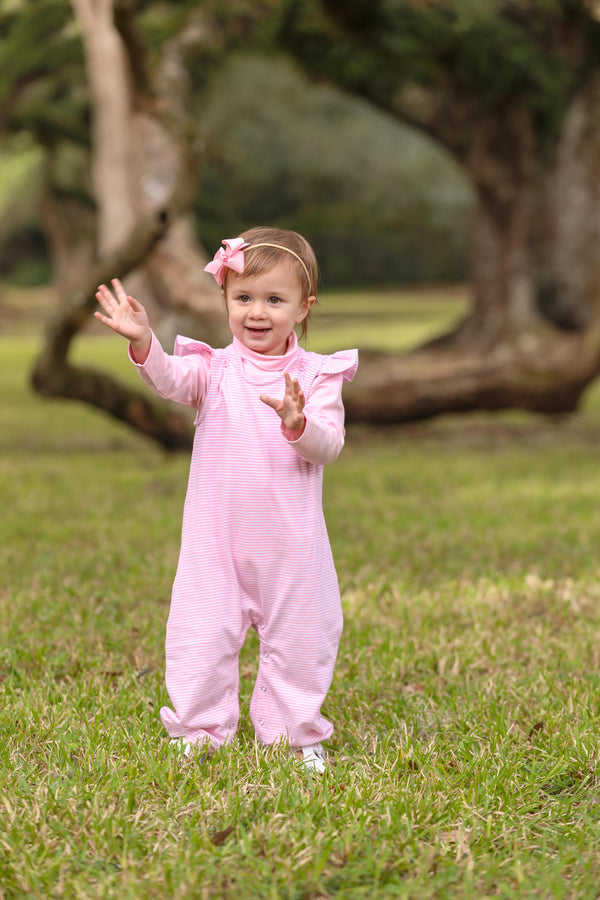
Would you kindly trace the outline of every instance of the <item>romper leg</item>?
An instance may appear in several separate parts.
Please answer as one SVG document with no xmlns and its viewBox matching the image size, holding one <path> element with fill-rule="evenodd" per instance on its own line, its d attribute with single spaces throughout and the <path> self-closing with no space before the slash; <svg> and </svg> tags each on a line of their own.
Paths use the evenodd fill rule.
<svg viewBox="0 0 600 900">
<path fill-rule="evenodd" d="M 258 740 L 262 743 L 269 744 L 284 740 L 297 747 L 320 742 L 332 736 L 333 726 L 320 712 L 331 684 L 342 627 L 341 603 L 337 592 L 326 605 L 321 598 L 283 603 L 269 622 L 260 623 L 258 629 L 261 640 L 260 658 L 257 679 L 250 706 L 250 714 Z"/>
<path fill-rule="evenodd" d="M 166 637 L 166 685 L 174 710 L 164 706 L 160 712 L 162 722 L 171 737 L 182 737 L 193 743 L 208 742 L 215 748 L 231 741 L 237 729 L 239 714 L 238 690 L 239 682 L 239 653 L 247 627 L 243 621 L 239 600 L 222 600 L 223 596 L 231 596 L 230 592 L 208 598 L 199 596 L 201 586 L 179 577 L 175 581 Z"/>
</svg>

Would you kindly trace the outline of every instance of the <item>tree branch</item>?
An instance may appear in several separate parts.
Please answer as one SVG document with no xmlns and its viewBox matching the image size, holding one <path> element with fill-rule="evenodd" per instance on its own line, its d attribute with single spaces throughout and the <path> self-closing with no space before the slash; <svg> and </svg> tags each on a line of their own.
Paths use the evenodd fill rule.
<svg viewBox="0 0 600 900">
<path fill-rule="evenodd" d="M 123 278 L 143 261 L 165 234 L 171 221 L 171 212 L 165 209 L 139 223 L 126 243 L 99 261 L 83 285 L 48 323 L 45 344 L 34 365 L 31 375 L 31 384 L 35 391 L 44 397 L 58 397 L 82 401 L 101 409 L 113 417 L 128 424 L 144 435 L 156 441 L 169 451 L 191 448 L 192 438 L 189 424 L 184 417 L 171 411 L 169 407 L 153 404 L 146 396 L 123 385 L 107 374 L 71 365 L 68 361 L 68 354 L 72 340 L 83 327 L 96 305 L 95 293 L 98 285 L 109 281 L 111 277 Z"/>
<path fill-rule="evenodd" d="M 71 340 L 83 327 L 96 306 L 95 294 L 99 284 L 107 282 L 113 277 L 121 279 L 143 262 L 170 226 L 171 216 L 167 210 L 161 210 L 139 223 L 126 242 L 97 263 L 80 289 L 75 292 L 68 301 L 49 322 L 46 333 L 47 341 L 46 350 L 57 362 L 66 358 Z"/>
<path fill-rule="evenodd" d="M 362 351 L 358 378 L 345 388 L 345 409 L 347 422 L 369 422 L 375 424 L 396 424 L 429 419 L 441 414 L 518 409 L 552 415 L 571 413 L 577 409 L 584 391 L 600 371 L 600 323 L 583 334 L 556 334 L 550 338 L 547 332 L 532 333 L 498 345 L 488 354 L 473 352 L 418 351 L 404 356 Z"/>
</svg>

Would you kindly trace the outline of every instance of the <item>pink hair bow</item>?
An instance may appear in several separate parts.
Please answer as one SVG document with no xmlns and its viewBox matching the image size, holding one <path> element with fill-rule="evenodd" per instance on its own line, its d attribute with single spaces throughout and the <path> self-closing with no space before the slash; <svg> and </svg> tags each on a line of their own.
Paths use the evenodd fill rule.
<svg viewBox="0 0 600 900">
<path fill-rule="evenodd" d="M 203 270 L 213 274 L 218 284 L 222 285 L 226 273 L 226 269 L 230 268 L 239 274 L 243 273 L 245 261 L 243 249 L 250 245 L 241 238 L 236 238 L 232 239 L 226 239 L 221 242 L 227 246 L 218 249 L 212 261 L 205 266 Z"/>
</svg>

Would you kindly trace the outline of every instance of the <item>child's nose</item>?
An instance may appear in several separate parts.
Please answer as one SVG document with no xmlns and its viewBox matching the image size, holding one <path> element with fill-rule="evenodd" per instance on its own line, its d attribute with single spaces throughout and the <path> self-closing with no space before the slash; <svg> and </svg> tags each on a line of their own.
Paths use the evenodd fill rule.
<svg viewBox="0 0 600 900">
<path fill-rule="evenodd" d="M 250 307 L 250 313 L 251 317 L 258 318 L 263 318 L 266 313 L 266 305 L 263 301 L 257 300 L 252 303 Z"/>
</svg>

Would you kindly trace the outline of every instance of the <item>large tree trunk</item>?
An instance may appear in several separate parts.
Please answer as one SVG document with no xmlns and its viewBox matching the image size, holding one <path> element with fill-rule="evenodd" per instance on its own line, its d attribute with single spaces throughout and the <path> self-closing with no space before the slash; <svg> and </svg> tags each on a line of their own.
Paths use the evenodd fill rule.
<svg viewBox="0 0 600 900">
<path fill-rule="evenodd" d="M 132 129 L 133 100 L 126 56 L 120 36 L 114 24 L 113 12 L 114 0 L 72 0 L 74 11 L 81 26 L 91 103 L 91 127 L 92 149 L 91 170 L 98 217 L 98 255 L 103 256 L 125 241 L 138 219 L 139 208 L 137 175 L 133 163 L 133 151 L 134 137 Z"/>
<path fill-rule="evenodd" d="M 564 121 L 559 139 L 542 178 L 535 217 L 534 240 L 539 306 L 562 329 L 577 330 L 589 327 L 600 314 L 600 119 L 600 75 L 596 74 L 573 99 Z"/>
<path fill-rule="evenodd" d="M 451 131 L 452 147 L 474 186 L 476 199 L 473 220 L 470 277 L 472 297 L 471 311 L 465 321 L 454 331 L 435 342 L 439 348 L 454 347 L 478 355 L 499 343 L 517 339 L 525 332 L 538 331 L 541 324 L 537 301 L 532 241 L 534 203 L 538 177 L 536 137 L 531 115 L 517 104 L 504 110 L 502 115 L 478 113 L 476 118 L 469 107 L 462 113 L 457 99 L 452 116 L 464 122 L 471 116 L 470 130 L 466 131 L 464 124 L 459 141 Z"/>
<path fill-rule="evenodd" d="M 131 7 L 116 0 L 71 0 L 82 28 L 92 112 L 92 172 L 98 211 L 98 254 L 102 256 L 122 243 L 142 216 L 148 215 L 168 204 L 176 182 L 186 183 L 190 205 L 197 189 L 200 160 L 192 148 L 195 143 L 194 125 L 189 110 L 190 92 L 183 55 L 190 52 L 189 32 L 198 33 L 193 21 L 163 47 L 161 61 L 153 78 L 146 65 L 146 51 L 137 29 Z M 162 332 L 161 322 L 166 315 L 171 327 L 182 310 L 193 320 L 193 327 L 215 343 L 221 343 L 226 339 L 219 294 L 212 279 L 202 271 L 208 257 L 194 238 L 189 225 L 189 217 L 184 210 L 160 244 L 127 283 L 128 289 L 143 300 L 158 331 Z M 212 35 L 201 32 L 202 40 L 209 40 Z"/>
<path fill-rule="evenodd" d="M 556 415 L 575 411 L 587 386 L 600 372 L 600 150 L 600 124 L 596 115 L 600 99 L 600 78 L 574 99 L 553 151 L 545 157 L 536 152 L 533 129 L 523 111 L 504 115 L 497 123 L 482 121 L 463 160 L 477 191 L 471 278 L 472 304 L 470 313 L 452 334 L 443 335 L 404 357 L 363 355 L 359 377 L 347 390 L 348 419 L 376 422 L 405 422 L 453 412 L 518 408 Z"/>
</svg>

